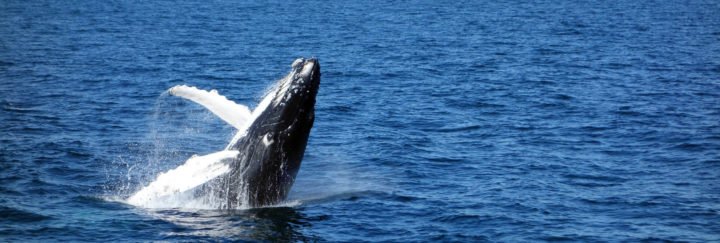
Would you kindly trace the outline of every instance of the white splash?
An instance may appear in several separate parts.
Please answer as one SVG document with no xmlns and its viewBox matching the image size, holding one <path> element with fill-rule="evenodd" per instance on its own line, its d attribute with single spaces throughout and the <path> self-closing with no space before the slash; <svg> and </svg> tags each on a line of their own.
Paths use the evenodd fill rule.
<svg viewBox="0 0 720 243">
<path fill-rule="evenodd" d="M 230 169 L 228 163 L 238 156 L 238 151 L 230 150 L 230 146 L 245 135 L 246 131 L 253 122 L 269 105 L 274 98 L 278 89 L 278 85 L 273 85 L 255 110 L 251 113 L 248 107 L 234 102 L 219 94 L 215 90 L 209 91 L 202 90 L 192 86 L 178 85 L 167 90 L 169 94 L 193 101 L 205 107 L 238 130 L 236 134 L 225 150 L 202 156 L 193 156 L 182 165 L 174 169 L 161 174 L 152 182 L 127 199 L 127 204 L 148 208 L 217 208 L 217 203 L 210 199 L 196 196 L 193 189 L 217 177 L 229 172 Z M 285 78 L 277 83 L 284 84 Z"/>
<path fill-rule="evenodd" d="M 168 207 L 168 200 L 163 200 L 170 196 L 182 194 L 219 176 L 228 172 L 230 170 L 228 163 L 238 155 L 238 151 L 226 150 L 203 156 L 194 156 L 187 160 L 186 163 L 174 169 L 161 174 L 151 183 L 130 197 L 127 201 L 130 204 L 147 208 Z"/>
<path fill-rule="evenodd" d="M 152 182 L 127 199 L 128 204 L 148 208 L 211 208 L 216 207 L 203 198 L 193 195 L 193 189 L 217 177 L 230 172 L 229 162 L 236 158 L 239 151 L 225 150 L 202 156 L 193 156 L 182 165 L 174 169 L 161 174 Z M 240 105 L 219 94 L 215 90 L 207 91 L 190 86 L 178 85 L 167 90 L 169 94 L 193 101 L 205 107 L 226 122 L 239 130 L 237 134 L 243 134 L 255 118 L 247 106 Z"/>
</svg>

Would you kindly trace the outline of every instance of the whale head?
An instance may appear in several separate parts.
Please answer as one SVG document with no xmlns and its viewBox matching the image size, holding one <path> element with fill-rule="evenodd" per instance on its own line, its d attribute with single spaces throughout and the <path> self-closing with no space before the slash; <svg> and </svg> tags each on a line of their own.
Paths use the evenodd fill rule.
<svg viewBox="0 0 720 243">
<path fill-rule="evenodd" d="M 263 113 L 276 117 L 272 121 L 280 123 L 272 123 L 279 128 L 283 128 L 290 135 L 303 131 L 302 127 L 292 126 L 297 123 L 309 123 L 311 128 L 314 117 L 314 107 L 319 86 L 320 80 L 320 65 L 316 59 L 305 59 L 301 58 L 294 61 L 291 66 L 292 69 L 288 75 L 278 83 L 276 93 L 272 101 Z"/>
</svg>

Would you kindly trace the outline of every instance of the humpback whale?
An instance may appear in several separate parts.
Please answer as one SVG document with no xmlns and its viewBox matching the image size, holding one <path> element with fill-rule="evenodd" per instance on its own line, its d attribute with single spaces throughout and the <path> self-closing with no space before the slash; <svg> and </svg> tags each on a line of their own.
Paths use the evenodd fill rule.
<svg viewBox="0 0 720 243">
<path fill-rule="evenodd" d="M 239 130 L 224 150 L 204 156 L 193 156 L 183 165 L 175 169 L 159 175 L 156 180 L 136 193 L 128 199 L 129 204 L 144 205 L 149 201 L 157 200 L 170 195 L 191 190 L 202 197 L 207 197 L 216 202 L 217 207 L 229 209 L 248 207 L 259 207 L 277 204 L 285 199 L 293 184 L 303 158 L 309 135 L 314 122 L 314 108 L 320 81 L 320 66 L 318 60 L 299 58 L 292 63 L 290 73 L 276 83 L 252 112 L 247 106 L 235 103 L 214 91 L 206 91 L 183 85 L 175 86 L 169 90 L 169 94 L 193 101 L 205 107 L 220 118 Z"/>
<path fill-rule="evenodd" d="M 252 112 L 255 116 L 245 133 L 229 144 L 228 149 L 238 151 L 238 155 L 231 165 L 231 171 L 219 181 L 220 188 L 219 193 L 224 194 L 230 207 L 236 206 L 240 203 L 246 203 L 254 207 L 275 204 L 285 199 L 290 189 L 293 184 L 304 154 L 310 132 L 314 122 L 314 107 L 320 81 L 320 66 L 316 59 L 299 59 L 292 63 L 292 71 L 279 83 L 271 97 L 265 97 L 257 109 L 262 109 Z M 240 193 L 245 193 L 245 202 L 238 202 L 244 198 Z M 240 187 L 243 191 L 236 189 Z"/>
</svg>

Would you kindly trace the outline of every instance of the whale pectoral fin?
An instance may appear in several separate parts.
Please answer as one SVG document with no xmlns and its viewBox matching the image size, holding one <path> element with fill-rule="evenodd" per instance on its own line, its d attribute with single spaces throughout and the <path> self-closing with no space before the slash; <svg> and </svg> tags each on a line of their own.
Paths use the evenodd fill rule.
<svg viewBox="0 0 720 243">
<path fill-rule="evenodd" d="M 128 203 L 135 205 L 149 207 L 162 207 L 166 205 L 162 198 L 167 196 L 178 195 L 201 185 L 230 171 L 229 163 L 238 156 L 239 152 L 230 150 L 225 150 L 202 156 L 194 156 L 190 158 L 182 165 L 176 168 L 160 174 L 153 182 L 143 188 L 127 199 Z"/>
<path fill-rule="evenodd" d="M 207 91 L 199 89 L 195 87 L 183 85 L 178 85 L 169 89 L 168 92 L 172 95 L 187 99 L 202 105 L 227 123 L 238 129 L 242 129 L 241 127 L 248 121 L 251 115 L 250 109 L 246 106 L 238 104 L 217 93 L 216 90 Z"/>
</svg>

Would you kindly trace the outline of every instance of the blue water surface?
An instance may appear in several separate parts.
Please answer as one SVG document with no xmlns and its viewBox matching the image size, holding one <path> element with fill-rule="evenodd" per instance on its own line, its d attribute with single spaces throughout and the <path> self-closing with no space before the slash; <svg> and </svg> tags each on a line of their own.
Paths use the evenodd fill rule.
<svg viewBox="0 0 720 243">
<path fill-rule="evenodd" d="M 4 1 L 0 2 L 0 241 L 227 241 L 557 241 L 720 241 L 720 1 L 691 1 L 482 1 L 272 2 L 264 3 L 225 1 Z M 186 84 L 214 90 L 240 103 L 255 105 L 269 85 L 289 71 L 291 62 L 300 56 L 320 58 L 323 77 L 317 103 L 316 120 L 301 169 L 287 205 L 247 210 L 144 209 L 128 205 L 122 201 L 163 171 L 176 167 L 193 154 L 204 154 L 225 148 L 234 130 L 198 105 L 164 94 L 173 85 Z"/>
</svg>

